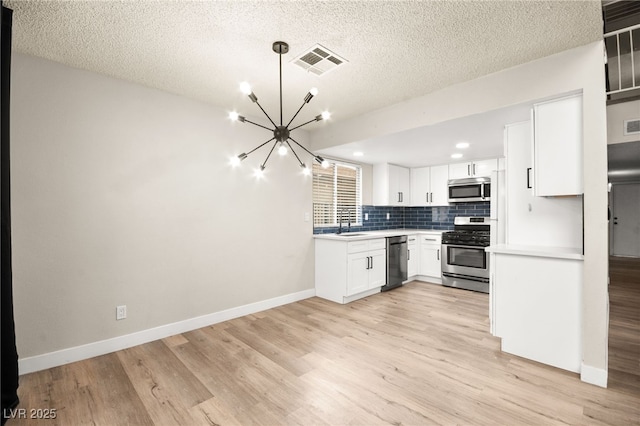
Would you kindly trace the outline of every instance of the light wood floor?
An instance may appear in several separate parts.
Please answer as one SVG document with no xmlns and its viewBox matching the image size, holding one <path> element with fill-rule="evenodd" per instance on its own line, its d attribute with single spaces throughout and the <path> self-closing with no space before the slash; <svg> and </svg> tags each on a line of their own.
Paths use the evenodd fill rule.
<svg viewBox="0 0 640 426">
<path fill-rule="evenodd" d="M 591 425 L 640 425 L 638 330 L 638 310 L 638 298 L 640 287 L 625 279 L 620 293 L 612 289 L 611 318 L 610 386 L 607 390 L 581 382 L 578 375 L 502 353 L 497 339 L 488 334 L 488 295 L 417 282 L 343 306 L 313 298 L 96 358 L 23 376 L 19 392 L 22 408 L 56 408 L 57 420 L 11 420 L 8 424 L 182 425 L 291 424 L 313 425 L 382 424 L 406 425 L 447 424 L 545 425 L 552 424 Z M 620 275 L 637 278 L 638 270 L 621 261 Z"/>
<path fill-rule="evenodd" d="M 624 390 L 636 395 L 640 395 L 640 259 L 634 258 L 610 257 L 610 316 L 609 339 L 609 368 L 608 373 L 609 387 Z"/>
</svg>

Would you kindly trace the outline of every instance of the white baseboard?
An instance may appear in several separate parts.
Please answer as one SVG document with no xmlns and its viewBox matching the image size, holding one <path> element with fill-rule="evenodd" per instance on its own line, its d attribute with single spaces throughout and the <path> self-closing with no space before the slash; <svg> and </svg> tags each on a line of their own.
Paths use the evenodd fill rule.
<svg viewBox="0 0 640 426">
<path fill-rule="evenodd" d="M 607 387 L 608 373 L 607 369 L 602 369 L 590 366 L 582 363 L 581 368 L 581 381 L 605 388 Z"/>
<path fill-rule="evenodd" d="M 301 291 L 209 314 L 113 338 L 22 359 L 19 359 L 19 373 L 22 375 L 102 355 L 182 333 L 232 319 L 262 311 L 315 296 L 315 289 Z"/>
</svg>

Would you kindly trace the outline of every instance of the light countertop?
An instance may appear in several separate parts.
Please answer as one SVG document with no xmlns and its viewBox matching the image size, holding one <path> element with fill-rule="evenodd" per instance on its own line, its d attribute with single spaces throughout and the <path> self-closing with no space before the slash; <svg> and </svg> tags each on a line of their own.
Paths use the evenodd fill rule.
<svg viewBox="0 0 640 426">
<path fill-rule="evenodd" d="M 327 234 L 315 234 L 312 236 L 316 239 L 322 239 L 338 241 L 354 241 L 379 238 L 383 238 L 395 236 L 410 235 L 439 235 L 447 231 L 428 229 L 390 229 L 392 230 L 362 231 L 353 230 L 350 232 L 344 232 L 340 234 L 331 233 Z"/>
<path fill-rule="evenodd" d="M 528 256 L 554 258 L 572 260 L 584 260 L 584 256 L 581 249 L 575 248 L 558 247 L 536 246 L 497 244 L 485 248 L 486 252 L 498 254 L 506 254 Z"/>
</svg>

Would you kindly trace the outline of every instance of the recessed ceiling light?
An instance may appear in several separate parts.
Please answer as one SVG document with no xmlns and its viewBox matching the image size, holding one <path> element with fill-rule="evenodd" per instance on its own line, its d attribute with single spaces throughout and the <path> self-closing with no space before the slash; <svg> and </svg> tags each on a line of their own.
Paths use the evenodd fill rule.
<svg viewBox="0 0 640 426">
<path fill-rule="evenodd" d="M 460 153 L 455 153 L 451 155 L 451 158 L 457 159 L 462 158 L 463 155 Z"/>
<path fill-rule="evenodd" d="M 456 144 L 456 148 L 460 149 L 464 149 L 468 148 L 470 144 L 467 142 L 461 142 Z"/>
<path fill-rule="evenodd" d="M 355 151 L 354 153 L 353 151 L 353 156 L 358 157 L 360 157 L 364 155 L 363 152 L 359 151 Z"/>
</svg>

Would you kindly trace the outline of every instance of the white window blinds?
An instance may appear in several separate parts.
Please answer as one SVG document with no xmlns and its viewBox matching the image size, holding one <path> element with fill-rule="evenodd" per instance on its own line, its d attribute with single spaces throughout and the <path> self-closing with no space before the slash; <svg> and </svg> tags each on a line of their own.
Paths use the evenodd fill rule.
<svg viewBox="0 0 640 426">
<path fill-rule="evenodd" d="M 314 226 L 337 226 L 341 215 L 344 224 L 350 220 L 352 224 L 361 224 L 362 203 L 361 198 L 361 170 L 360 166 L 344 163 L 332 162 L 329 167 L 325 168 L 318 164 L 313 164 L 313 202 Z"/>
</svg>

